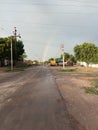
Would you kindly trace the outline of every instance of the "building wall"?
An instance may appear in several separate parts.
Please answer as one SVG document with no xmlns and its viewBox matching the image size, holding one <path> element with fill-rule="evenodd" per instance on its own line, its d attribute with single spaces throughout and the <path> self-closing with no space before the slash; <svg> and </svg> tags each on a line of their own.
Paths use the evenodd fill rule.
<svg viewBox="0 0 98 130">
<path fill-rule="evenodd" d="M 98 64 L 91 63 L 87 66 L 94 68 L 98 68 Z M 87 63 L 85 62 L 78 62 L 78 64 L 86 67 L 87 65 Z"/>
</svg>

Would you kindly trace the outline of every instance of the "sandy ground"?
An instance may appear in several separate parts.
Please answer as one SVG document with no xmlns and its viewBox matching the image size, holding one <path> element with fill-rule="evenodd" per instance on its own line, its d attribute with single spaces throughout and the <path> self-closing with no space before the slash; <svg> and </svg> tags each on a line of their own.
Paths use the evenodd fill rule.
<svg viewBox="0 0 98 130">
<path fill-rule="evenodd" d="M 22 72 L 18 72 L 0 73 L 0 123 L 0 130 L 75 130 L 71 122 L 68 112 L 60 94 L 57 87 L 54 77 L 48 67 L 42 66 L 37 66 L 39 67 L 29 68 Z"/>
<path fill-rule="evenodd" d="M 76 130 L 98 130 L 98 95 L 90 94 L 85 93 L 84 87 L 91 87 L 91 82 L 87 79 L 94 78 L 98 77 L 98 74 L 92 73 L 88 73 L 86 74 L 84 70 L 86 70 L 82 68 L 81 67 L 81 72 L 83 73 L 73 73 L 63 72 L 57 71 L 61 68 L 55 67 L 50 67 L 52 74 L 53 74 L 57 84 L 58 88 L 67 106 L 67 108 L 69 112 L 70 116 L 73 121 L 77 126 Z M 95 69 L 94 71 L 96 71 Z M 84 74 L 83 72 L 84 71 Z"/>
<path fill-rule="evenodd" d="M 5 69 L 7 68 L 1 68 L 0 71 L 0 111 L 4 105 L 9 102 L 10 102 L 10 100 L 9 96 L 11 96 L 13 94 L 19 89 L 27 83 L 25 82 L 29 82 L 30 80 L 30 78 L 31 76 L 36 74 L 38 70 L 37 69 L 33 69 L 33 73 L 34 71 L 33 75 L 31 72 L 32 68 L 30 68 L 22 72 L 21 71 L 19 72 L 5 72 Z"/>
<path fill-rule="evenodd" d="M 98 130 L 98 95 L 89 94 L 85 93 L 84 87 L 91 87 L 92 85 L 89 79 L 93 79 L 98 78 L 98 73 L 85 73 L 85 71 L 93 72 L 97 72 L 97 69 L 91 70 L 92 69 L 79 68 L 80 73 L 73 72 L 67 73 L 69 72 L 63 72 L 57 71 L 61 68 L 56 67 L 52 67 L 46 68 L 42 67 L 39 67 L 35 68 L 30 68 L 22 72 L 5 73 L 1 68 L 0 73 L 0 130 L 28 130 L 26 129 L 32 130 L 33 127 L 34 129 L 35 130 L 41 130 L 40 128 L 44 128 L 42 130 L 64 130 L 70 129 L 79 130 Z M 68 122 L 68 123 L 65 127 L 66 122 Z M 52 75 L 50 72 L 51 69 Z M 56 94 L 57 96 L 54 95 Z M 54 128 L 56 129 L 51 129 Z"/>
</svg>

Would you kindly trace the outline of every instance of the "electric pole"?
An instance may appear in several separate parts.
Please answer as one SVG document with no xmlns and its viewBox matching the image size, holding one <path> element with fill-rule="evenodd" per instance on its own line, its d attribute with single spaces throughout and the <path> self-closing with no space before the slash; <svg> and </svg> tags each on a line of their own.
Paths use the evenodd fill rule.
<svg viewBox="0 0 98 130">
<path fill-rule="evenodd" d="M 65 68 L 64 59 L 64 44 L 62 44 L 61 47 L 63 60 L 63 70 Z"/>
<path fill-rule="evenodd" d="M 17 61 L 17 37 L 21 38 L 20 34 L 17 34 L 17 30 L 15 26 L 14 29 L 14 31 L 13 31 L 15 42 L 15 65 Z"/>
<path fill-rule="evenodd" d="M 12 40 L 12 36 L 11 38 L 11 71 L 13 71 L 13 49 Z"/>
</svg>

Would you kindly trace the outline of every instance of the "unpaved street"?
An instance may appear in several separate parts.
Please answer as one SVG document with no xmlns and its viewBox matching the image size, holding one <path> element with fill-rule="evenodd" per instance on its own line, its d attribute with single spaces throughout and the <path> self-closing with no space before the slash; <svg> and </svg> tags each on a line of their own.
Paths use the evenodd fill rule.
<svg viewBox="0 0 98 130">
<path fill-rule="evenodd" d="M 53 76 L 50 71 L 47 67 L 38 67 L 34 68 L 30 68 L 22 72 L 5 73 L 1 72 L 0 75 L 0 130 L 74 130 L 74 126 L 71 122 L 66 105 L 66 104 L 59 92 Z"/>
<path fill-rule="evenodd" d="M 67 107 L 69 113 L 71 118 L 72 118 L 72 122 L 74 123 L 75 127 L 76 130 L 98 130 L 98 95 L 93 94 L 89 94 L 85 93 L 85 87 L 89 87 L 92 86 L 91 82 L 88 80 L 86 79 L 94 78 L 92 79 L 98 78 L 98 74 L 96 73 L 76 73 L 60 72 L 58 67 L 51 67 L 51 70 L 54 76 L 60 92 L 63 97 Z M 68 69 L 71 67 L 67 68 Z"/>
</svg>

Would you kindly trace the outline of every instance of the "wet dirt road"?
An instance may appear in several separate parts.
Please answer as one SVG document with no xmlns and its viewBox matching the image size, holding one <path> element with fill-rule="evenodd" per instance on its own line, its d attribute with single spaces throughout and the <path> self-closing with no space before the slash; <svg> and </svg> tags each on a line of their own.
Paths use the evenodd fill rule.
<svg viewBox="0 0 98 130">
<path fill-rule="evenodd" d="M 21 72 L 9 73 L 5 75 L 4 73 L 0 74 L 0 124 L 0 130 L 74 130 L 70 120 L 66 105 L 61 96 L 57 88 L 54 78 L 51 73 L 49 69 L 46 67 L 38 67 L 36 68 L 30 68 L 23 72 Z"/>
<path fill-rule="evenodd" d="M 62 68 L 54 67 L 50 67 L 51 71 L 54 76 L 60 92 L 63 97 L 67 107 L 73 123 L 75 127 L 75 130 L 98 130 L 98 95 L 87 93 L 85 92 L 85 88 L 88 87 L 93 87 L 92 81 L 95 79 L 98 77 L 98 73 L 85 73 L 87 72 L 81 73 L 74 73 L 62 72 L 58 70 Z M 93 80 L 89 80 L 87 79 L 91 79 L 92 78 Z M 70 67 L 66 68 L 69 69 L 70 69 Z"/>
</svg>

